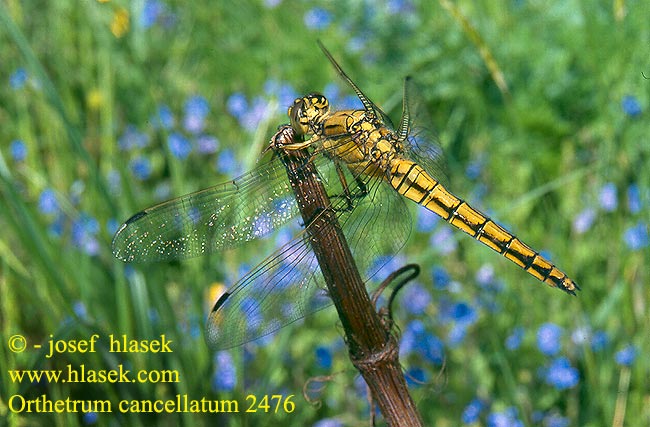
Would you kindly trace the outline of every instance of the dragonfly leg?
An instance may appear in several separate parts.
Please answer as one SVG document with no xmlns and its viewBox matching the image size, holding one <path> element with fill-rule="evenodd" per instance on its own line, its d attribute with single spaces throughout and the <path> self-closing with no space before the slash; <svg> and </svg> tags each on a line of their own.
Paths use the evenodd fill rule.
<svg viewBox="0 0 650 427">
<path fill-rule="evenodd" d="M 358 175 L 354 177 L 358 190 L 353 194 L 347 182 L 343 168 L 339 162 L 335 162 L 335 167 L 337 175 L 343 190 L 343 195 L 333 195 L 332 198 L 343 197 L 346 201 L 346 207 L 336 209 L 349 212 L 355 207 L 355 201 L 364 198 L 368 193 L 367 187 L 364 181 Z"/>
</svg>

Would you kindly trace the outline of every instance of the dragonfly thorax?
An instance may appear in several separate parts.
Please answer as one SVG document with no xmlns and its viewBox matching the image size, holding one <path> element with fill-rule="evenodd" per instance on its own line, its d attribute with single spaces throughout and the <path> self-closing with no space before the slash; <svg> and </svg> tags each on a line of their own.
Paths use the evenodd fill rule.
<svg viewBox="0 0 650 427">
<path fill-rule="evenodd" d="M 308 135 L 320 132 L 318 127 L 325 117 L 330 114 L 330 109 L 329 102 L 326 97 L 320 94 L 315 93 L 299 98 L 294 101 L 293 105 L 288 108 L 288 113 L 293 129 L 300 135 Z"/>
</svg>

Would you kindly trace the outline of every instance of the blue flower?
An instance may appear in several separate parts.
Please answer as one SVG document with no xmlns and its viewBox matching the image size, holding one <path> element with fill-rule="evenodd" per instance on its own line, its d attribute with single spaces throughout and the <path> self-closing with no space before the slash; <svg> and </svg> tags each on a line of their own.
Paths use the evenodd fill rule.
<svg viewBox="0 0 650 427">
<path fill-rule="evenodd" d="M 621 104 L 623 110 L 625 114 L 629 115 L 631 117 L 636 117 L 642 114 L 642 110 L 641 105 L 635 96 L 627 95 L 623 97 Z"/>
<path fill-rule="evenodd" d="M 160 1 L 156 0 L 146 0 L 143 7 L 139 18 L 139 22 L 142 27 L 146 29 L 154 25 L 161 15 L 164 10 L 164 5 Z"/>
<path fill-rule="evenodd" d="M 432 334 L 424 332 L 420 334 L 420 336 L 416 345 L 416 351 L 428 361 L 438 365 L 442 365 L 444 358 L 444 344 L 439 338 Z"/>
<path fill-rule="evenodd" d="M 396 14 L 412 12 L 414 9 L 413 5 L 410 1 L 406 0 L 388 0 L 386 4 L 387 13 L 392 15 Z"/>
<path fill-rule="evenodd" d="M 467 332 L 467 325 L 462 323 L 455 323 L 452 327 L 447 334 L 447 343 L 449 347 L 454 348 L 461 344 L 466 336 Z"/>
<path fill-rule="evenodd" d="M 345 110 L 351 110 L 364 109 L 363 105 L 360 100 L 356 95 L 346 95 L 340 100 L 339 105 L 340 109 Z"/>
<path fill-rule="evenodd" d="M 461 415 L 461 419 L 464 424 L 472 424 L 478 421 L 480 414 L 484 410 L 486 406 L 485 402 L 481 399 L 475 398 L 465 407 Z"/>
<path fill-rule="evenodd" d="M 62 237 L 63 233 L 66 223 L 66 218 L 60 211 L 55 220 L 50 224 L 48 228 L 48 232 L 52 235 L 58 237 Z"/>
<path fill-rule="evenodd" d="M 158 106 L 156 114 L 152 121 L 155 128 L 159 127 L 166 130 L 169 130 L 173 128 L 175 124 L 175 119 L 171 110 L 167 105 L 162 104 Z"/>
<path fill-rule="evenodd" d="M 123 133 L 118 140 L 118 145 L 121 150 L 127 151 L 136 148 L 144 148 L 149 144 L 150 140 L 148 135 L 138 131 L 136 127 L 130 124 L 131 125 L 127 125 Z"/>
<path fill-rule="evenodd" d="M 205 120 L 210 110 L 207 100 L 201 96 L 196 95 L 187 100 L 184 106 L 184 116 L 183 125 L 186 130 L 194 134 L 197 134 L 203 131 L 205 124 Z"/>
<path fill-rule="evenodd" d="M 516 409 L 512 407 L 508 407 L 505 411 L 501 412 L 493 412 L 488 415 L 487 420 L 487 427 L 523 427 L 523 423 L 518 417 Z"/>
<path fill-rule="evenodd" d="M 184 110 L 186 115 L 196 115 L 201 117 L 205 117 L 210 112 L 210 108 L 208 103 L 206 99 L 202 96 L 198 95 L 194 95 L 187 100 L 184 105 Z"/>
<path fill-rule="evenodd" d="M 461 324 L 467 325 L 471 325 L 475 323 L 478 317 L 477 311 L 469 304 L 465 302 L 460 302 L 453 305 L 451 315 L 454 321 Z"/>
<path fill-rule="evenodd" d="M 141 180 L 145 180 L 149 178 L 151 174 L 152 170 L 151 165 L 149 159 L 142 156 L 138 156 L 130 161 L 130 168 L 132 173 L 137 179 Z"/>
<path fill-rule="evenodd" d="M 10 152 L 11 156 L 15 162 L 22 162 L 26 158 L 27 152 L 27 148 L 24 142 L 20 140 L 13 140 L 10 145 Z"/>
<path fill-rule="evenodd" d="M 98 220 L 85 213 L 82 213 L 72 221 L 71 230 L 71 238 L 74 245 L 80 248 L 89 255 L 97 255 L 99 251 L 99 244 L 96 235 L 100 232 Z"/>
<path fill-rule="evenodd" d="M 601 330 L 596 330 L 593 334 L 591 338 L 591 347 L 594 352 L 600 351 L 607 346 L 609 342 L 609 338 L 606 332 Z"/>
<path fill-rule="evenodd" d="M 209 135 L 201 135 L 196 139 L 197 145 L 197 150 L 202 154 L 210 154 L 214 153 L 218 150 L 219 146 L 219 141 L 216 137 Z"/>
<path fill-rule="evenodd" d="M 617 189 L 614 183 L 610 182 L 604 185 L 601 189 L 599 196 L 599 201 L 601 206 L 604 211 L 609 212 L 616 210 L 618 203 Z"/>
<path fill-rule="evenodd" d="M 480 286 L 484 287 L 492 284 L 495 278 L 494 267 L 490 264 L 484 264 L 476 271 L 475 279 Z"/>
<path fill-rule="evenodd" d="M 505 342 L 505 346 L 508 350 L 513 351 L 519 348 L 523 340 L 524 334 L 524 328 L 520 326 L 515 327 L 511 334 L 507 337 Z"/>
<path fill-rule="evenodd" d="M 561 339 L 563 333 L 562 328 L 552 323 L 545 323 L 538 329 L 537 336 L 537 344 L 540 351 L 547 356 L 551 356 L 557 354 L 561 347 L 560 339 Z"/>
<path fill-rule="evenodd" d="M 25 84 L 28 78 L 28 73 L 24 68 L 20 67 L 15 70 L 9 77 L 9 82 L 12 89 L 18 89 L 22 88 Z"/>
<path fill-rule="evenodd" d="M 252 132 L 258 128 L 260 123 L 267 118 L 269 112 L 269 103 L 263 97 L 259 96 L 254 99 L 251 107 L 243 116 L 239 121 L 241 126 L 245 129 Z"/>
<path fill-rule="evenodd" d="M 281 83 L 274 79 L 270 79 L 265 82 L 264 87 L 265 92 L 268 96 L 276 98 L 281 108 L 285 108 L 292 104 L 294 100 L 298 97 L 298 95 L 292 85 L 288 83 Z"/>
<path fill-rule="evenodd" d="M 400 345 L 400 357 L 404 356 L 411 353 L 416 353 L 434 363 L 440 365 L 444 359 L 444 345 L 440 339 L 426 331 L 423 323 L 416 319 L 408 324 L 401 338 Z"/>
<path fill-rule="evenodd" d="M 423 315 L 432 300 L 431 295 L 425 287 L 418 283 L 413 283 L 406 288 L 403 299 L 403 305 L 408 312 L 415 315 Z"/>
<path fill-rule="evenodd" d="M 406 371 L 405 376 L 406 382 L 409 387 L 417 387 L 423 385 L 427 380 L 427 373 L 420 367 L 411 367 Z"/>
<path fill-rule="evenodd" d="M 332 365 L 332 356 L 331 352 L 327 347 L 323 346 L 317 346 L 315 352 L 316 360 L 316 364 L 320 367 L 329 370 Z"/>
<path fill-rule="evenodd" d="M 545 370 L 544 375 L 546 383 L 555 387 L 556 389 L 561 390 L 571 388 L 578 384 L 579 380 L 579 373 L 577 369 L 571 366 L 569 360 L 564 357 L 560 357 L 553 360 L 549 366 Z"/>
<path fill-rule="evenodd" d="M 625 230 L 623 238 L 625 242 L 629 249 L 635 251 L 648 247 L 650 244 L 650 237 L 648 231 L 648 225 L 642 222 L 638 222 L 638 224 Z"/>
<path fill-rule="evenodd" d="M 553 413 L 546 416 L 543 421 L 543 427 L 567 427 L 571 424 L 568 418 L 560 416 L 559 414 Z"/>
<path fill-rule="evenodd" d="M 38 203 L 38 207 L 42 214 L 49 215 L 57 214 L 60 210 L 60 206 L 55 192 L 50 188 L 46 188 L 40 194 Z"/>
<path fill-rule="evenodd" d="M 84 424 L 89 425 L 95 424 L 98 420 L 98 416 L 97 412 L 87 412 L 83 414 L 83 420 Z"/>
<path fill-rule="evenodd" d="M 264 3 L 267 8 L 274 8 L 280 4 L 282 0 L 264 0 Z"/>
<path fill-rule="evenodd" d="M 168 147 L 173 156 L 181 160 L 186 159 L 192 150 L 192 147 L 190 141 L 182 135 L 178 133 L 174 132 L 169 135 L 167 141 Z"/>
<path fill-rule="evenodd" d="M 216 160 L 216 167 L 218 171 L 228 175 L 234 175 L 238 167 L 234 153 L 231 149 L 223 149 L 219 154 Z"/>
<path fill-rule="evenodd" d="M 236 368 L 230 352 L 226 351 L 220 351 L 215 354 L 214 360 L 215 370 L 212 380 L 212 389 L 217 392 L 224 391 L 231 391 L 235 388 L 237 381 Z"/>
<path fill-rule="evenodd" d="M 572 224 L 574 232 L 578 234 L 582 234 L 589 230 L 593 224 L 595 220 L 596 216 L 596 210 L 590 207 L 587 207 L 577 214 L 574 219 Z"/>
<path fill-rule="evenodd" d="M 160 322 L 160 316 L 158 311 L 154 308 L 150 308 L 147 312 L 147 317 L 150 322 L 154 324 L 156 324 Z"/>
<path fill-rule="evenodd" d="M 615 355 L 615 359 L 616 363 L 622 366 L 629 366 L 635 361 L 637 351 L 634 345 L 631 344 L 618 351 Z"/>
<path fill-rule="evenodd" d="M 441 290 L 445 289 L 450 283 L 451 279 L 449 274 L 445 268 L 441 266 L 434 266 L 432 273 L 433 283 L 435 288 Z"/>
<path fill-rule="evenodd" d="M 283 83 L 280 87 L 276 95 L 279 103 L 281 107 L 285 108 L 292 104 L 295 99 L 296 99 L 298 95 L 292 85 L 288 83 Z"/>
<path fill-rule="evenodd" d="M 113 235 L 116 233 L 120 224 L 115 218 L 111 218 L 107 220 L 105 228 L 108 233 L 108 234 Z"/>
<path fill-rule="evenodd" d="M 307 28 L 314 30 L 322 30 L 328 27 L 332 21 L 332 17 L 330 12 L 322 8 L 318 7 L 314 7 L 305 13 L 304 18 L 304 23 Z"/>
<path fill-rule="evenodd" d="M 482 155 L 476 159 L 470 162 L 466 168 L 465 172 L 469 179 L 472 180 L 479 178 L 483 168 L 485 164 L 485 160 Z"/>
<path fill-rule="evenodd" d="M 477 312 L 471 305 L 465 302 L 450 303 L 444 298 L 439 301 L 440 310 L 439 319 L 441 323 L 446 324 L 444 323 L 454 322 L 448 333 L 447 342 L 450 347 L 455 347 L 463 341 L 466 335 L 468 327 L 475 323 L 478 317 Z"/>
<path fill-rule="evenodd" d="M 89 236 L 84 242 L 83 246 L 80 248 L 87 254 L 93 256 L 98 255 L 100 246 L 98 241 L 95 236 Z"/>
<path fill-rule="evenodd" d="M 427 209 L 422 208 L 417 210 L 417 223 L 416 227 L 418 231 L 425 233 L 432 232 L 437 224 L 441 218 L 437 215 Z"/>
<path fill-rule="evenodd" d="M 439 253 L 443 255 L 447 255 L 455 251 L 458 245 L 455 236 L 454 232 L 448 227 L 442 227 L 439 231 L 432 235 L 429 242 L 432 247 Z"/>
<path fill-rule="evenodd" d="M 248 110 L 248 102 L 245 95 L 239 92 L 233 94 L 228 98 L 226 107 L 229 113 L 238 120 L 241 121 Z"/>
<path fill-rule="evenodd" d="M 168 181 L 164 181 L 156 184 L 153 194 L 154 194 L 154 199 L 158 201 L 163 201 L 172 198 L 172 192 L 170 183 Z"/>
<path fill-rule="evenodd" d="M 340 93 L 340 89 L 338 84 L 333 82 L 330 82 L 325 86 L 322 93 L 329 101 L 331 106 L 337 104 L 339 95 Z"/>
<path fill-rule="evenodd" d="M 641 211 L 642 205 L 640 191 L 638 186 L 635 182 L 629 185 L 627 191 L 628 209 L 633 215 Z"/>
<path fill-rule="evenodd" d="M 576 328 L 571 335 L 571 339 L 574 344 L 581 346 L 586 344 L 591 341 L 591 329 L 587 326 L 582 326 Z"/>
<path fill-rule="evenodd" d="M 73 310 L 78 318 L 83 319 L 87 319 L 87 310 L 85 304 L 81 301 L 76 301 L 73 305 Z"/>
<path fill-rule="evenodd" d="M 344 426 L 343 422 L 336 418 L 327 418 L 319 420 L 315 423 L 314 423 L 312 427 L 342 427 Z"/>
</svg>

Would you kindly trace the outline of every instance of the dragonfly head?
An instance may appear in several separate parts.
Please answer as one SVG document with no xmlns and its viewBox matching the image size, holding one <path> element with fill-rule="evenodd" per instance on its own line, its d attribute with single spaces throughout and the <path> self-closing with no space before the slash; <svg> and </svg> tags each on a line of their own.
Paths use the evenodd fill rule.
<svg viewBox="0 0 650 427">
<path fill-rule="evenodd" d="M 315 128 L 329 112 L 329 102 L 325 96 L 314 93 L 301 98 L 297 98 L 287 111 L 293 128 L 298 134 L 302 135 L 313 134 Z"/>
</svg>

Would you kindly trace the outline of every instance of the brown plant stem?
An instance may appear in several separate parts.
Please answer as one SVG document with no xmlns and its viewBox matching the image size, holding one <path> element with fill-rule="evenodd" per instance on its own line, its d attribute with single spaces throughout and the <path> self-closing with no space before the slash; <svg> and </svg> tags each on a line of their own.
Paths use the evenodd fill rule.
<svg viewBox="0 0 650 427">
<path fill-rule="evenodd" d="M 423 425 L 420 416 L 411 398 L 399 363 L 397 342 L 390 331 L 386 330 L 372 304 L 336 215 L 332 209 L 328 197 L 307 149 L 288 149 L 283 146 L 297 143 L 296 134 L 290 126 L 282 126 L 272 140 L 272 147 L 284 164 L 303 219 L 308 228 L 310 242 L 328 287 L 329 295 L 333 301 L 344 329 L 351 360 L 365 380 L 386 421 L 390 426 L 413 427 Z"/>
</svg>

